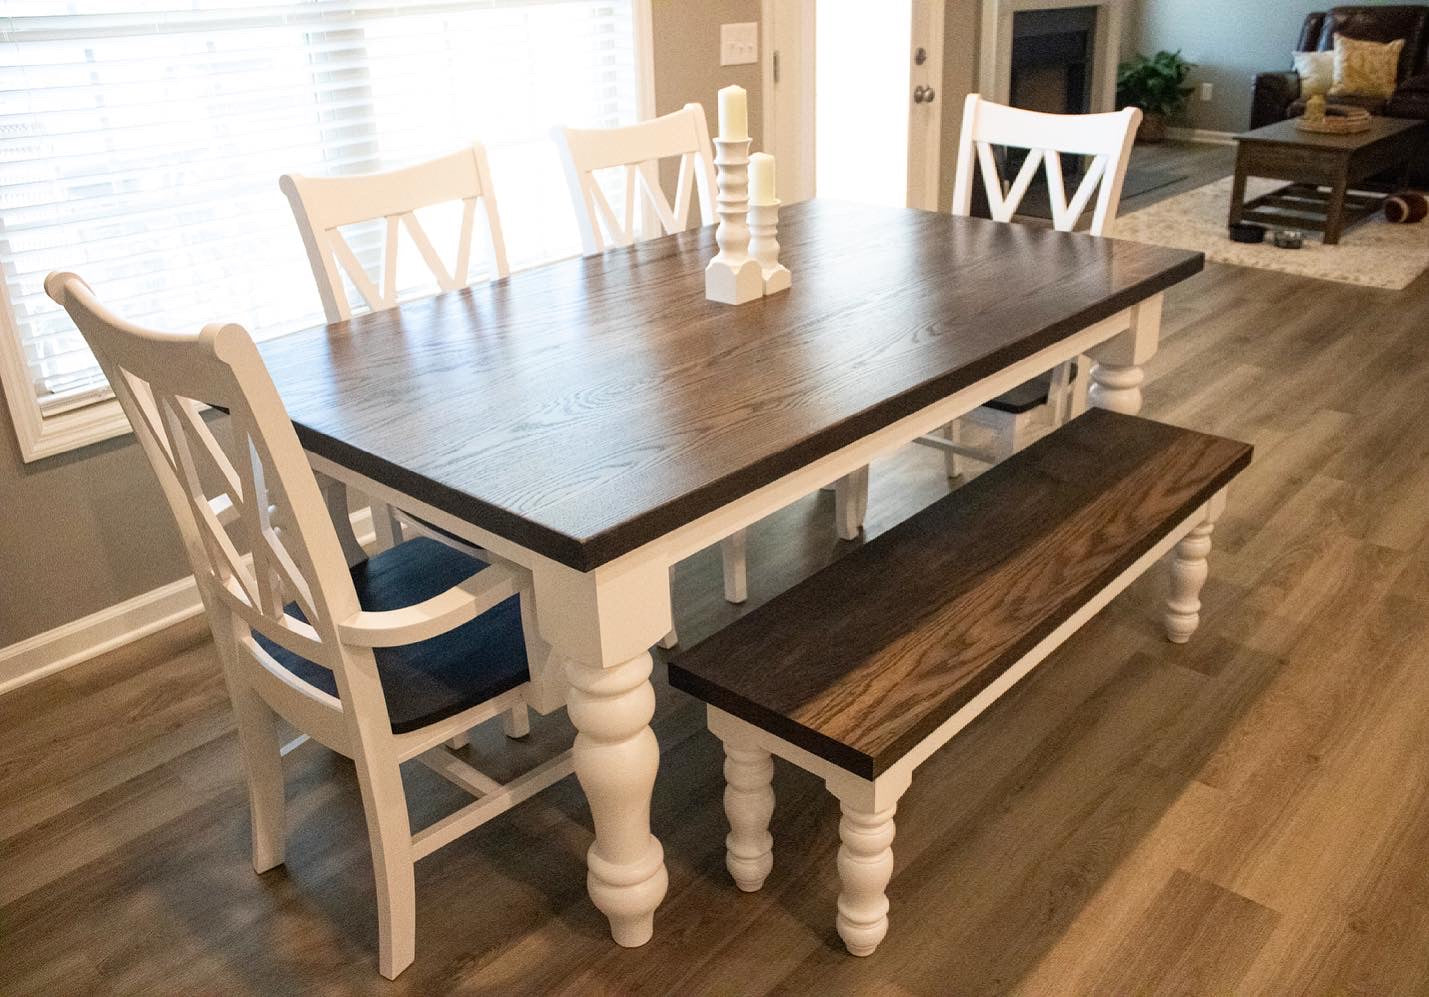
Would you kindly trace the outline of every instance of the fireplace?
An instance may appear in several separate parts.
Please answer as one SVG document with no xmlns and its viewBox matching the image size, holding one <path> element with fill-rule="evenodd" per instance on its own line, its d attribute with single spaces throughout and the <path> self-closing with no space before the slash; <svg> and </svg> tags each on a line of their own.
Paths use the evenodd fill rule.
<svg viewBox="0 0 1429 997">
<path fill-rule="evenodd" d="M 1044 112 L 1082 114 L 1091 110 L 1091 86 L 1097 24 L 1097 7 L 1086 6 L 1061 9 L 1023 10 L 1013 14 L 1009 99 L 1013 106 Z"/>
<path fill-rule="evenodd" d="M 979 84 L 982 95 L 1000 103 L 1049 113 L 1084 113 L 1112 111 L 1115 98 L 1115 77 L 1126 0 L 982 0 L 982 20 L 979 55 Z M 1023 214 L 1051 217 L 1044 170 L 1039 170 L 1018 211 Z M 994 152 L 1005 185 L 1016 175 L 1028 155 L 1024 150 L 1000 149 Z M 1079 183 L 1087 164 L 1081 157 L 1063 156 L 1063 177 L 1070 188 Z M 979 183 L 974 186 L 974 214 L 987 214 L 986 201 Z"/>
<path fill-rule="evenodd" d="M 1126 0 L 983 0 L 979 48 L 978 87 L 983 96 L 997 102 L 1053 111 L 1098 112 L 1114 110 L 1115 80 Z M 1013 97 L 1014 71 L 1018 78 L 1020 100 Z"/>
</svg>

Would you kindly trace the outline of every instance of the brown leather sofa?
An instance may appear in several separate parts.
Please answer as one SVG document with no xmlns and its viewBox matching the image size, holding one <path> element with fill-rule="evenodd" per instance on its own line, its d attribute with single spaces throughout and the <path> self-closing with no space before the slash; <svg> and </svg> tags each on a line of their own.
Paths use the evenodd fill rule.
<svg viewBox="0 0 1429 997">
<path fill-rule="evenodd" d="M 1332 51 L 1336 32 L 1358 39 L 1382 42 L 1405 39 L 1398 69 L 1398 88 L 1389 99 L 1346 96 L 1328 97 L 1327 102 L 1363 107 L 1378 115 L 1429 120 L 1429 5 L 1387 5 L 1379 6 L 1343 6 L 1307 15 L 1294 51 Z M 1255 77 L 1250 125 L 1252 129 L 1300 115 L 1304 109 L 1298 74 L 1291 72 L 1262 72 Z M 1411 172 L 1411 181 L 1421 185 L 1429 184 L 1429 153 L 1425 162 L 1417 164 Z"/>
<path fill-rule="evenodd" d="M 1429 120 L 1429 5 L 1388 5 L 1384 6 L 1341 6 L 1326 12 L 1307 15 L 1294 51 L 1332 51 L 1334 35 L 1340 33 L 1352 38 L 1381 42 L 1405 39 L 1398 69 L 1399 87 L 1390 99 L 1342 96 L 1327 98 L 1329 102 L 1365 107 L 1373 113 Z M 1293 72 L 1263 72 L 1255 77 L 1252 104 L 1251 129 L 1298 115 L 1305 109 L 1299 93 L 1299 76 Z"/>
</svg>

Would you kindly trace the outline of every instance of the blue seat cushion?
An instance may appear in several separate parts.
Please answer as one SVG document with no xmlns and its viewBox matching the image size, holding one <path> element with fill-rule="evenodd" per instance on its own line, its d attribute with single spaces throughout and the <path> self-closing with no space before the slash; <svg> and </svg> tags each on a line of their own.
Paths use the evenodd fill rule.
<svg viewBox="0 0 1429 997">
<path fill-rule="evenodd" d="M 373 649 L 393 732 L 402 735 L 461 712 L 528 681 L 529 674 L 518 598 L 513 596 L 465 625 L 425 641 L 389 648 Z M 441 593 L 489 566 L 430 538 L 416 538 L 377 555 L 351 569 L 359 604 L 366 611 L 387 611 L 414 605 Z M 332 672 L 284 648 L 255 632 L 255 639 L 275 660 L 303 681 L 332 695 L 339 695 Z M 296 605 L 287 606 L 288 614 L 304 618 Z"/>
</svg>

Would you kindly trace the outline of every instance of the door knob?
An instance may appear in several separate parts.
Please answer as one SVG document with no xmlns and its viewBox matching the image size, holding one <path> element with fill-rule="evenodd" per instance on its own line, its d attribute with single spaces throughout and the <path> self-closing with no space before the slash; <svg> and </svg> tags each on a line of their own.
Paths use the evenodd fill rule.
<svg viewBox="0 0 1429 997">
<path fill-rule="evenodd" d="M 920 85 L 913 90 L 913 97 L 914 103 L 932 103 L 936 96 L 934 88 L 928 86 Z"/>
</svg>

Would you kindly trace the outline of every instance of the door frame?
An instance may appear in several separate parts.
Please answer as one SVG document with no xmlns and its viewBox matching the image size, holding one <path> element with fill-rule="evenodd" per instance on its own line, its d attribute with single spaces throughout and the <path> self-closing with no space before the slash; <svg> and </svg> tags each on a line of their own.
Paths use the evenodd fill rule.
<svg viewBox="0 0 1429 997">
<path fill-rule="evenodd" d="M 815 190 L 815 63 L 813 57 L 816 0 L 761 0 L 761 71 L 763 148 L 779 159 L 778 186 L 781 201 L 788 203 L 812 198 Z M 780 85 L 788 87 L 792 95 L 788 101 L 779 101 Z M 789 112 L 781 116 L 778 108 L 782 102 Z M 778 84 L 775 78 L 776 52 L 778 61 Z"/>
<path fill-rule="evenodd" d="M 761 0 L 761 63 L 763 147 L 784 162 L 779 172 L 781 200 L 794 201 L 812 197 L 816 184 L 815 77 L 816 0 Z M 919 124 L 922 139 L 915 145 L 910 137 L 908 187 L 908 206 L 937 211 L 941 178 L 944 29 L 944 5 L 942 0 L 912 0 L 914 21 L 912 28 L 913 50 L 909 50 L 909 100 L 914 86 L 925 85 L 935 89 L 935 100 L 910 108 L 910 136 L 915 113 L 925 116 Z M 780 116 L 780 85 L 790 87 L 793 96 L 784 103 L 788 113 Z M 912 59 L 920 41 L 928 56 L 923 66 L 916 66 Z M 774 81 L 777 52 L 779 82 Z"/>
<path fill-rule="evenodd" d="M 909 100 L 914 87 L 924 85 L 933 88 L 935 95 L 932 101 L 910 107 L 910 136 L 908 156 L 908 207 L 937 211 L 941 178 L 942 108 L 945 98 L 945 75 L 943 71 L 945 6 L 943 0 L 912 0 L 913 21 L 908 55 L 910 69 Z M 928 55 L 922 67 L 914 63 L 915 51 L 922 46 Z M 917 124 L 923 140 L 918 144 L 913 138 L 915 115 L 925 119 Z"/>
</svg>

